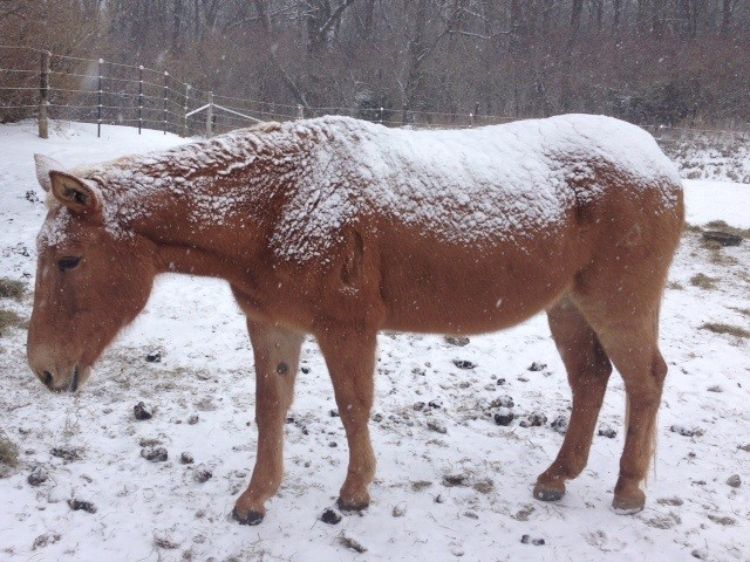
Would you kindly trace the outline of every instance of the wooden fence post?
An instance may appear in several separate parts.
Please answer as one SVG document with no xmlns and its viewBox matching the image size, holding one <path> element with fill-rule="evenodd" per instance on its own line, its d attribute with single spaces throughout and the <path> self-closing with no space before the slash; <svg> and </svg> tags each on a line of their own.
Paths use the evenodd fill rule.
<svg viewBox="0 0 750 562">
<path fill-rule="evenodd" d="M 39 97 L 38 133 L 40 138 L 48 139 L 48 111 L 49 79 L 49 69 L 50 51 L 42 51 L 41 56 L 40 88 Z"/>
<path fill-rule="evenodd" d="M 209 101 L 207 110 L 206 115 L 206 136 L 211 138 L 213 130 L 213 110 L 214 100 L 213 90 L 209 94 Z"/>
</svg>

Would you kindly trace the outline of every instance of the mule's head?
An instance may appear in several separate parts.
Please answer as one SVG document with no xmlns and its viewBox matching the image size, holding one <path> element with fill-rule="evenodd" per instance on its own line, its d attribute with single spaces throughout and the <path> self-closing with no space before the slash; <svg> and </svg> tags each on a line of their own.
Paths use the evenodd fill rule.
<svg viewBox="0 0 750 562">
<path fill-rule="evenodd" d="M 101 192 L 95 183 L 62 171 L 64 167 L 47 158 L 36 156 L 37 179 L 48 194 L 49 211 L 37 240 L 38 260 L 33 311 L 28 332 L 27 351 L 29 365 L 38 378 L 52 391 L 75 390 L 88 378 L 92 365 L 121 329 L 135 318 L 147 301 L 156 272 L 151 243 L 135 234 L 118 231 L 116 225 L 108 224 L 105 203 Z"/>
</svg>

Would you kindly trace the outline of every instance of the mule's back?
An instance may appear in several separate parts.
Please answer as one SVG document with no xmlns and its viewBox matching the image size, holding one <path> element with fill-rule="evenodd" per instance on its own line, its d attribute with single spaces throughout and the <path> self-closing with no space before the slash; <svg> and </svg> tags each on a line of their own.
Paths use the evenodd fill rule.
<svg viewBox="0 0 750 562">
<path fill-rule="evenodd" d="M 305 160 L 296 192 L 285 207 L 274 241 L 278 250 L 290 258 L 303 261 L 324 254 L 337 241 L 337 233 L 345 224 L 355 224 L 374 213 L 406 228 L 416 235 L 458 246 L 521 241 L 562 232 L 575 209 L 605 199 L 611 189 L 653 193 L 658 198 L 660 210 L 676 206 L 680 189 L 680 179 L 672 163 L 664 156 L 651 135 L 636 126 L 611 118 L 587 115 L 568 115 L 468 130 L 419 131 L 391 129 L 343 117 L 326 117 L 288 126 L 294 130 L 308 129 L 325 137 Z"/>
</svg>

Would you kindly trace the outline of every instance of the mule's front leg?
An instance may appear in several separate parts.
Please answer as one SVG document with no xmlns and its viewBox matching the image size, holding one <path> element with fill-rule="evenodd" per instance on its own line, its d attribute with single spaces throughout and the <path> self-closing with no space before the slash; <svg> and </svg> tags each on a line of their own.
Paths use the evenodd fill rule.
<svg viewBox="0 0 750 562">
<path fill-rule="evenodd" d="M 254 353 L 256 377 L 256 422 L 258 426 L 258 441 L 256 462 L 249 486 L 236 502 L 232 515 L 242 524 L 254 525 L 261 522 L 265 514 L 265 501 L 274 495 L 280 486 L 283 470 L 283 447 L 284 425 L 287 411 L 292 402 L 294 387 L 303 335 L 278 327 L 248 321 L 248 328 Z"/>
<path fill-rule="evenodd" d="M 368 487 L 374 477 L 375 467 L 375 459 L 369 436 L 368 421 L 373 400 L 376 333 L 362 328 L 347 327 L 327 330 L 318 336 L 318 341 L 327 364 L 333 385 L 340 416 L 346 432 L 349 450 L 349 464 L 346 479 L 340 491 L 339 507 L 344 510 L 360 510 L 366 508 L 370 501 Z"/>
</svg>

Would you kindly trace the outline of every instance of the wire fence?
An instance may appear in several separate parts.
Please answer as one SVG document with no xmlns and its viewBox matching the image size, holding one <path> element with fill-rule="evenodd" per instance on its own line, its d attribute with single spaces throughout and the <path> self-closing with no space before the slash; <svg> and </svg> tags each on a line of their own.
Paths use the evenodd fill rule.
<svg viewBox="0 0 750 562">
<path fill-rule="evenodd" d="M 109 124 L 130 125 L 176 133 L 184 136 L 212 134 L 238 128 L 260 121 L 282 121 L 333 114 L 354 116 L 392 126 L 411 125 L 426 127 L 464 126 L 510 121 L 514 117 L 495 115 L 479 115 L 475 112 L 464 113 L 411 110 L 381 107 L 366 104 L 355 107 L 312 107 L 220 94 L 193 86 L 174 77 L 167 71 L 97 59 L 62 55 L 35 48 L 0 45 L 0 118 L 7 121 L 25 117 L 37 117 L 42 121 L 52 118 L 97 123 L 99 127 Z M 12 51 L 14 56 L 3 56 L 6 51 Z"/>
<path fill-rule="evenodd" d="M 209 135 L 247 126 L 258 121 L 282 121 L 333 114 L 352 116 L 392 126 L 408 125 L 423 128 L 463 127 L 508 122 L 525 116 L 484 114 L 477 103 L 470 112 L 443 112 L 381 107 L 371 101 L 361 103 L 356 107 L 312 107 L 222 94 L 198 88 L 178 79 L 167 71 L 105 60 L 65 55 L 23 46 L 0 45 L 0 122 L 12 121 L 27 117 L 38 118 L 40 136 L 47 137 L 47 119 L 55 119 L 96 123 L 98 134 L 105 125 L 127 125 L 137 127 L 139 133 L 145 128 L 175 133 L 182 136 Z M 750 126 L 746 123 L 727 122 L 727 128 L 676 127 L 651 124 L 640 124 L 667 142 L 689 135 L 739 135 L 743 141 L 750 138 Z"/>
</svg>

